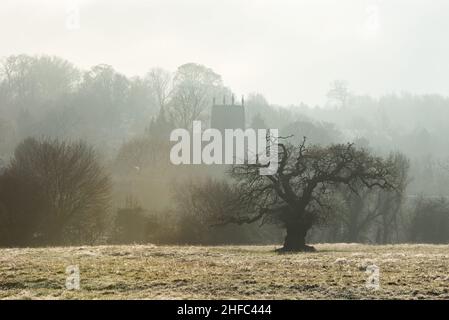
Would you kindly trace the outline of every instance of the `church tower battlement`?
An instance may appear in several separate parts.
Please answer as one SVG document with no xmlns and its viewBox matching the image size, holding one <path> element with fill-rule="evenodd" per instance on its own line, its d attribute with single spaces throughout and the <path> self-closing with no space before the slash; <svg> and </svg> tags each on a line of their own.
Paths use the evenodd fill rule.
<svg viewBox="0 0 449 320">
<path fill-rule="evenodd" d="M 211 112 L 211 118 L 210 127 L 223 131 L 226 129 L 245 129 L 245 118 L 244 99 L 242 95 L 241 104 L 235 104 L 234 95 L 232 95 L 231 104 L 226 104 L 226 96 L 224 96 L 222 104 L 216 104 L 215 97 L 213 100 L 213 104 Z"/>
</svg>

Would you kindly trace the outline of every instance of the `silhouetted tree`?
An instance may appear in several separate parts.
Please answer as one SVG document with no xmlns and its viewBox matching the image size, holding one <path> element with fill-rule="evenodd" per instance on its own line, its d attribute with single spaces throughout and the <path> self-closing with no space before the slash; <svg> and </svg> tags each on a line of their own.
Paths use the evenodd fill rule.
<svg viewBox="0 0 449 320">
<path fill-rule="evenodd" d="M 51 244 L 61 243 L 65 239 L 75 239 L 82 242 L 94 240 L 103 230 L 106 212 L 109 206 L 110 186 L 110 179 L 100 164 L 96 154 L 93 149 L 82 142 L 72 143 L 56 140 L 43 139 L 39 140 L 30 138 L 23 141 L 16 149 L 10 164 L 4 174 L 6 178 L 2 185 L 2 192 L 7 192 L 0 195 L 0 199 L 7 203 L 6 208 L 11 222 L 18 216 L 33 220 L 31 233 L 40 234 L 43 242 Z M 7 197 L 9 187 L 13 186 L 16 185 L 15 190 L 28 190 L 26 195 L 22 198 L 14 197 L 15 201 L 10 201 Z M 30 205 L 22 210 L 23 202 Z M 22 230 L 25 234 L 28 230 Z"/>
<path fill-rule="evenodd" d="M 159 107 L 159 112 L 164 112 L 164 110 L 168 104 L 170 99 L 173 92 L 173 88 L 172 75 L 167 71 L 163 69 L 159 68 L 152 68 L 147 74 L 145 78 L 152 92 Z"/>
<path fill-rule="evenodd" d="M 271 226 L 265 226 L 262 228 L 256 225 L 250 225 L 240 226 L 232 224 L 223 224 L 219 222 L 225 217 L 233 218 L 239 211 L 244 209 L 239 202 L 238 188 L 227 180 L 218 180 L 209 178 L 205 179 L 196 179 L 183 182 L 177 183 L 174 189 L 174 208 L 175 216 L 179 218 L 172 223 L 176 226 L 175 233 L 178 243 L 185 243 L 209 245 L 226 244 L 271 243 L 279 241 L 281 233 L 278 228 Z"/>
<path fill-rule="evenodd" d="M 226 93 L 230 96 L 229 91 L 223 87 L 222 78 L 211 69 L 199 64 L 191 63 L 180 66 L 174 76 L 172 96 L 169 110 L 170 118 L 177 127 L 187 128 L 191 128 L 193 120 L 203 120 L 207 108 L 210 107 L 214 96 Z"/>
<path fill-rule="evenodd" d="M 449 202 L 444 198 L 428 198 L 420 197 L 416 202 L 414 211 L 412 217 L 410 232 L 410 240 L 419 243 L 449 243 Z"/>
<path fill-rule="evenodd" d="M 6 155 L 10 154 L 13 150 L 16 142 L 16 130 L 13 123 L 10 121 L 0 118 L 0 158 L 2 155 Z"/>
<path fill-rule="evenodd" d="M 249 223 L 261 220 L 265 222 L 280 222 L 285 228 L 287 233 L 282 251 L 306 251 L 315 249 L 305 244 L 306 236 L 311 227 L 325 219 L 332 210 L 330 201 L 338 185 L 345 185 L 355 190 L 355 185 L 361 183 L 368 188 L 394 189 L 396 172 L 392 162 L 372 155 L 365 150 L 358 150 L 351 144 L 345 145 L 341 144 L 324 147 L 311 145 L 307 147 L 304 140 L 297 146 L 279 143 L 279 167 L 275 175 L 267 176 L 259 175 L 260 164 L 251 164 L 237 165 L 232 168 L 231 175 L 238 181 L 238 201 L 242 208 L 237 215 L 230 217 L 224 217 L 223 222 Z"/>
<path fill-rule="evenodd" d="M 27 246 L 39 244 L 42 239 L 42 234 L 40 228 L 48 206 L 45 201 L 43 191 L 36 180 L 26 176 L 15 173 L 5 168 L 0 175 L 0 246 Z"/>
<path fill-rule="evenodd" d="M 327 94 L 328 99 L 337 102 L 337 107 L 341 108 L 345 108 L 347 106 L 350 95 L 347 82 L 342 80 L 335 80 L 335 81 L 331 83 L 331 87 L 328 93 Z"/>
<path fill-rule="evenodd" d="M 339 218 L 337 222 L 343 226 L 343 241 L 354 242 L 361 242 L 367 239 L 367 232 L 377 226 L 377 232 L 375 241 L 379 243 L 386 243 L 393 237 L 393 233 L 398 234 L 398 226 L 403 199 L 408 180 L 409 161 L 402 153 L 393 153 L 388 156 L 388 162 L 394 166 L 395 178 L 395 186 L 394 190 L 386 190 L 378 188 L 374 189 L 367 187 L 362 183 L 351 186 L 357 189 L 355 193 L 349 186 L 343 186 L 340 189 L 345 204 L 345 208 L 341 210 Z"/>
</svg>

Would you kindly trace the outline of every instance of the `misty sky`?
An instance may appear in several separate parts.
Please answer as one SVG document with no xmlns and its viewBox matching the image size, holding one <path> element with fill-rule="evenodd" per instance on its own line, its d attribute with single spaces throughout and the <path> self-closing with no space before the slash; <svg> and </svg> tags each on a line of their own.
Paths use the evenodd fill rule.
<svg viewBox="0 0 449 320">
<path fill-rule="evenodd" d="M 238 94 L 261 91 L 272 104 L 297 104 L 301 101 L 311 104 L 323 104 L 331 80 L 347 79 L 353 92 L 374 95 L 404 91 L 416 93 L 437 93 L 449 95 L 449 0 L 391 0 L 387 1 L 347 0 L 175 0 L 1 0 L 0 5 L 0 56 L 22 53 L 59 55 L 84 68 L 105 62 L 127 75 L 143 75 L 150 67 L 159 66 L 174 72 L 177 66 L 187 62 L 195 62 L 207 65 L 223 76 L 224 82 Z M 76 3 L 80 9 L 79 28 L 75 17 Z"/>
</svg>

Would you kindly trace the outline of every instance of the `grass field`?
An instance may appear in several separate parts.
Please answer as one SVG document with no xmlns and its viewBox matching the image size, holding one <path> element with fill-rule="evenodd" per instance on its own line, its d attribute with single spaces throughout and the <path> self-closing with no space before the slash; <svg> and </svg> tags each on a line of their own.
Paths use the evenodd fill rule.
<svg viewBox="0 0 449 320">
<path fill-rule="evenodd" d="M 280 255 L 274 252 L 274 246 L 233 246 L 211 247 L 189 246 L 111 246 L 23 249 L 0 249 L 0 299 L 201 299 L 449 299 L 449 245 L 409 245 L 369 246 L 353 244 L 323 244 L 315 246 L 319 252 Z M 66 267 L 70 265 L 78 265 L 80 272 L 80 290 L 66 290 Z M 366 281 L 369 276 L 366 267 L 373 264 L 379 267 L 379 290 L 366 288 Z"/>
</svg>

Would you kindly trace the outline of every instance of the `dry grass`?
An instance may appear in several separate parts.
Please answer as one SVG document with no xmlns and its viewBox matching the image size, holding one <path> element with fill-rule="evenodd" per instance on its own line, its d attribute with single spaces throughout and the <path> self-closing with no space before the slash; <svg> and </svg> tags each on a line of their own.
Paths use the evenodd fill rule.
<svg viewBox="0 0 449 320">
<path fill-rule="evenodd" d="M 353 244 L 324 244 L 316 246 L 319 252 L 281 255 L 274 253 L 272 246 L 225 246 L 221 247 L 157 246 L 112 246 L 22 249 L 0 249 L 0 298 L 7 299 L 205 299 L 422 299 L 449 299 L 449 246 L 420 245 L 369 246 Z M 78 265 L 80 269 L 81 290 L 65 290 L 65 270 L 68 265 Z M 380 269 L 380 290 L 372 290 L 365 288 L 366 266 L 375 263 Z"/>
</svg>

